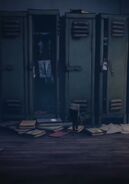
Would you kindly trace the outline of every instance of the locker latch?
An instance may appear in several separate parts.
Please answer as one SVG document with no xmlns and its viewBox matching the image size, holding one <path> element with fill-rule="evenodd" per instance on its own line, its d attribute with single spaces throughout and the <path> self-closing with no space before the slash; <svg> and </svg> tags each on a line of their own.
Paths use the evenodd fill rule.
<svg viewBox="0 0 129 184">
<path fill-rule="evenodd" d="M 13 71 L 14 70 L 13 65 L 8 65 L 4 66 L 0 66 L 0 71 Z"/>
<path fill-rule="evenodd" d="M 104 59 L 102 66 L 102 71 L 107 71 L 108 69 L 108 62 L 105 60 Z"/>
<path fill-rule="evenodd" d="M 108 60 L 104 60 L 102 66 L 102 71 L 106 71 L 109 70 L 112 76 L 114 74 L 111 61 Z"/>
<path fill-rule="evenodd" d="M 66 67 L 66 72 L 81 72 L 82 71 L 82 67 L 78 65 L 71 66 L 69 65 L 67 66 Z"/>
</svg>

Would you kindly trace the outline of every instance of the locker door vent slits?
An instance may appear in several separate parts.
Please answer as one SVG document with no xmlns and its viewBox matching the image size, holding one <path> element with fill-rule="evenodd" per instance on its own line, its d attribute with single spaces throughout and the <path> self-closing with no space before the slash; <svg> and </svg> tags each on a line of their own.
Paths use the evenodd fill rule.
<svg viewBox="0 0 129 184">
<path fill-rule="evenodd" d="M 75 21 L 72 23 L 71 33 L 73 38 L 80 38 L 87 37 L 89 34 L 89 23 L 87 22 L 81 22 L 77 21 L 79 22 Z"/>
<path fill-rule="evenodd" d="M 114 99 L 110 101 L 110 106 L 109 104 L 110 108 L 109 106 L 111 112 L 115 112 L 116 110 L 116 112 L 122 110 L 123 106 L 123 103 L 121 99 Z"/>
<path fill-rule="evenodd" d="M 5 99 L 4 106 L 4 113 L 15 114 L 20 114 L 22 110 L 22 104 L 20 100 L 16 99 L 7 99 L 6 101 Z"/>
<path fill-rule="evenodd" d="M 15 38 L 19 36 L 20 36 L 21 28 L 21 23 L 19 19 L 17 18 L 19 17 L 3 17 L 2 20 L 2 32 L 3 38 Z"/>
<path fill-rule="evenodd" d="M 111 29 L 111 35 L 114 37 L 123 37 L 125 34 L 125 22 L 116 20 L 114 20 L 113 22 L 112 20 Z"/>
</svg>

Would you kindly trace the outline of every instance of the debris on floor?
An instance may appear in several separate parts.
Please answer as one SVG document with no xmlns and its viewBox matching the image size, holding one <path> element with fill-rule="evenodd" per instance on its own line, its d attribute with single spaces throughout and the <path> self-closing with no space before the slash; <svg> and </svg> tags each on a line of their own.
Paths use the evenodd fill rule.
<svg viewBox="0 0 129 184">
<path fill-rule="evenodd" d="M 54 132 L 60 131 L 64 129 L 62 122 L 63 121 L 59 118 L 51 118 L 49 119 L 37 119 L 37 128 L 43 130 L 47 131 Z"/>
<path fill-rule="evenodd" d="M 46 135 L 46 131 L 45 130 L 33 129 L 35 130 L 31 130 L 25 133 L 28 135 L 30 135 L 34 137 L 40 137 L 44 135 Z"/>
<path fill-rule="evenodd" d="M 121 133 L 124 134 L 129 134 L 129 124 L 121 124 Z"/>
<path fill-rule="evenodd" d="M 120 133 L 124 132 L 124 129 L 125 131 L 128 125 L 128 130 L 129 132 L 129 128 L 128 124 L 115 124 L 111 123 L 109 124 L 105 125 L 107 124 L 102 124 L 100 128 L 101 130 L 105 131 L 106 134 L 111 134 Z M 124 128 L 125 126 L 125 130 Z M 123 128 L 123 132 L 122 130 Z"/>
<path fill-rule="evenodd" d="M 15 131 L 19 134 L 25 134 L 29 131 L 33 129 L 30 128 L 29 130 L 29 128 L 25 129 L 21 129 L 17 128 L 13 130 Z"/>
<path fill-rule="evenodd" d="M 55 127 L 54 132 L 60 131 L 64 129 L 64 127 L 62 126 L 57 126 L 59 127 Z"/>
<path fill-rule="evenodd" d="M 12 130 L 18 134 L 26 135 L 30 135 L 33 137 L 39 137 L 45 135 L 47 135 L 53 137 L 63 137 L 63 136 L 73 132 L 72 126 L 72 122 L 61 122 L 63 121 L 59 118 L 55 119 L 47 119 L 29 120 L 23 120 L 19 122 L 18 121 L 14 121 L 0 122 L 0 127 L 7 128 L 11 130 Z M 115 133 L 129 134 L 129 124 L 124 123 L 122 124 L 116 124 L 110 123 L 108 124 L 103 124 L 99 127 L 95 127 L 91 128 L 92 127 L 87 128 L 86 129 L 84 125 L 78 125 L 78 130 L 75 132 L 78 133 L 85 132 L 85 134 L 95 136 L 107 134 L 117 134 Z"/>
<path fill-rule="evenodd" d="M 62 120 L 59 118 L 39 118 L 38 120 L 37 118 L 37 123 L 42 124 L 47 124 L 56 123 L 54 124 L 58 123 L 62 123 Z"/>
<path fill-rule="evenodd" d="M 44 135 L 49 134 L 55 133 L 63 130 L 64 129 L 61 119 L 38 119 L 38 123 L 37 124 L 37 120 L 23 120 L 18 123 L 19 124 L 14 124 L 14 121 L 13 123 L 7 122 L 9 123 L 4 122 L 3 124 L 0 124 L 4 126 L 2 127 L 6 127 L 12 130 L 18 134 L 23 135 L 23 134 L 26 135 L 31 135 L 33 137 L 39 137 Z M 63 132 L 62 136 L 64 134 Z"/>
<path fill-rule="evenodd" d="M 105 131 L 104 131 L 99 128 L 87 128 L 86 131 L 87 133 L 93 136 L 95 136 L 98 135 L 96 136 L 100 135 L 104 135 L 105 133 Z"/>
<path fill-rule="evenodd" d="M 111 123 L 107 125 L 106 124 L 102 124 L 100 128 L 102 130 L 106 132 L 106 134 L 110 134 L 119 133 L 121 132 L 121 126 L 118 124 L 113 124 Z"/>
<path fill-rule="evenodd" d="M 40 127 L 41 126 L 37 126 L 38 129 L 40 129 L 48 131 L 58 131 L 63 129 L 63 126 L 55 126 L 53 125 L 49 126 L 51 125 L 45 126 L 47 125 Z"/>
<path fill-rule="evenodd" d="M 107 130 L 106 134 L 110 134 L 121 133 L 121 126 L 117 124 L 112 124 L 111 122 L 108 126 L 108 130 Z"/>
<path fill-rule="evenodd" d="M 20 122 L 19 127 L 19 128 L 24 130 L 25 129 L 34 129 L 36 126 L 36 120 L 24 120 Z"/>
<path fill-rule="evenodd" d="M 79 125 L 77 131 L 76 132 L 80 133 L 81 132 L 85 129 L 84 125 Z M 71 126 L 66 129 L 69 131 L 73 131 L 73 127 Z"/>
<path fill-rule="evenodd" d="M 62 137 L 68 134 L 68 132 L 58 131 L 50 134 L 48 135 L 51 137 L 58 137 L 56 138 L 61 137 Z"/>
</svg>

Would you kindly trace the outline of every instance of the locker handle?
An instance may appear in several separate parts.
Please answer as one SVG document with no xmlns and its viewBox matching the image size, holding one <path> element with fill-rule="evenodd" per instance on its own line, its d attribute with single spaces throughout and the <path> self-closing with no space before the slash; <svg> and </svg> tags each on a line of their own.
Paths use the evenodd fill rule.
<svg viewBox="0 0 129 184">
<path fill-rule="evenodd" d="M 33 65 L 31 64 L 30 63 L 27 67 L 28 71 L 33 71 Z"/>
<path fill-rule="evenodd" d="M 0 66 L 0 71 L 4 71 L 4 67 Z"/>
<path fill-rule="evenodd" d="M 36 78 L 35 66 L 33 66 L 33 78 Z"/>
<path fill-rule="evenodd" d="M 82 67 L 78 65 L 74 65 L 74 66 L 67 65 L 66 68 L 66 72 L 81 72 L 82 71 Z"/>
<path fill-rule="evenodd" d="M 104 59 L 103 63 L 102 64 L 102 71 L 107 71 L 108 69 L 108 61 Z"/>
<path fill-rule="evenodd" d="M 27 69 L 28 67 L 28 71 L 32 72 L 33 78 L 36 78 L 35 66 L 33 64 L 29 64 L 31 65 L 28 65 Z"/>
<path fill-rule="evenodd" d="M 6 65 L 5 70 L 8 71 L 13 71 L 14 67 L 13 69 L 13 65 Z"/>
<path fill-rule="evenodd" d="M 13 71 L 14 70 L 13 65 L 8 65 L 4 66 L 0 66 L 0 71 Z"/>
<path fill-rule="evenodd" d="M 109 70 L 112 76 L 114 74 L 111 61 L 109 59 L 108 63 L 109 67 Z"/>
</svg>

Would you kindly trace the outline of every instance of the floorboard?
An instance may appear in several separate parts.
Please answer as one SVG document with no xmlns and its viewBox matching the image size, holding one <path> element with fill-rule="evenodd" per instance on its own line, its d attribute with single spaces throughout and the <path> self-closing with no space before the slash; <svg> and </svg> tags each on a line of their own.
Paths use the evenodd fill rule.
<svg viewBox="0 0 129 184">
<path fill-rule="evenodd" d="M 54 138 L 45 136 L 38 138 L 34 138 L 27 136 L 16 135 L 16 134 L 8 130 L 1 128 L 0 131 L 0 172 L 1 184 L 5 183 L 20 184 L 41 183 L 45 184 L 50 183 L 58 183 L 62 184 L 67 183 L 105 183 L 129 183 L 129 135 L 118 134 L 98 136 L 88 136 L 85 134 L 68 134 L 61 138 Z"/>
</svg>

